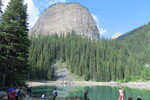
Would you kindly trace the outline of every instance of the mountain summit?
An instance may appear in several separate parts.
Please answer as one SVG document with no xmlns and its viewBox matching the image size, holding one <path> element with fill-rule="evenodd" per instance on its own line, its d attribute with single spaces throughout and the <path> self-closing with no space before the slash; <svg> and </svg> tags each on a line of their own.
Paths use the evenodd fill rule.
<svg viewBox="0 0 150 100">
<path fill-rule="evenodd" d="M 78 3 L 69 3 L 67 4 L 55 4 L 51 6 L 43 12 L 43 13 L 39 18 L 36 23 L 33 27 L 29 32 L 29 34 L 36 34 L 48 35 L 55 34 L 55 33 L 59 35 L 62 34 L 66 35 L 67 34 L 70 32 L 74 31 L 77 34 L 83 36 L 87 36 L 87 37 L 95 39 L 95 38 L 99 38 L 99 33 L 98 28 L 91 14 L 88 9 L 84 7 Z"/>
</svg>

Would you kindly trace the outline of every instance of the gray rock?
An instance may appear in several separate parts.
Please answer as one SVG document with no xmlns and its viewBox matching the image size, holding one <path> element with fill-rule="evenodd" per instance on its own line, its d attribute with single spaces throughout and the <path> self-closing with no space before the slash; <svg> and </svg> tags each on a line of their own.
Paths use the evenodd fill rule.
<svg viewBox="0 0 150 100">
<path fill-rule="evenodd" d="M 0 100 L 8 100 L 7 95 L 7 93 L 3 91 L 0 91 Z"/>
<path fill-rule="evenodd" d="M 77 34 L 82 36 L 86 36 L 93 39 L 94 38 L 99 38 L 99 32 L 96 24 L 91 14 L 88 9 L 84 7 L 78 3 L 70 3 L 66 4 L 55 4 L 51 6 L 46 10 L 43 13 L 39 18 L 36 23 L 33 27 L 29 32 L 30 35 L 33 34 L 37 35 L 40 34 L 44 35 L 51 34 L 49 35 L 57 33 L 58 35 L 63 34 L 68 34 L 68 33 L 73 31 L 77 33 Z"/>
</svg>

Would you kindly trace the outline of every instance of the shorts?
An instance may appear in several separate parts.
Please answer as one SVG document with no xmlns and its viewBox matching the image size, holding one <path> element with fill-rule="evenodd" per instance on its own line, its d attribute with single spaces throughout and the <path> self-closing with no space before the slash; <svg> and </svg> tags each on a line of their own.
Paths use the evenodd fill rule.
<svg viewBox="0 0 150 100">
<path fill-rule="evenodd" d="M 121 100 L 123 98 L 125 97 L 122 95 L 120 95 Z"/>
</svg>

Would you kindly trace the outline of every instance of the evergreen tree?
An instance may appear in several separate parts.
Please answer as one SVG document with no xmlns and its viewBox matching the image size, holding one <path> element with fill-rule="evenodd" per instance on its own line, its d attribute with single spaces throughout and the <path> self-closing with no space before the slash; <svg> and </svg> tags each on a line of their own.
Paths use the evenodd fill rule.
<svg viewBox="0 0 150 100">
<path fill-rule="evenodd" d="M 5 74 L 6 85 L 8 84 L 12 84 L 14 81 L 14 85 L 16 83 L 19 77 L 15 77 L 18 76 L 19 76 L 28 69 L 28 54 L 29 42 L 28 35 L 27 30 L 28 32 L 27 25 L 27 15 L 26 11 L 27 7 L 26 5 L 23 5 L 23 0 L 11 0 L 8 5 L 3 15 L 2 15 L 0 27 L 0 59 L 1 73 Z"/>
<path fill-rule="evenodd" d="M 30 56 L 29 58 L 31 66 L 32 66 L 30 70 L 32 74 L 36 71 L 36 76 L 33 78 L 40 79 L 44 78 L 51 79 L 52 79 L 50 72 L 43 71 L 46 70 L 51 70 L 51 65 L 53 65 L 54 61 L 61 60 L 61 61 L 66 63 L 67 64 L 67 68 L 73 73 L 80 76 L 86 80 L 103 81 L 126 81 L 137 80 L 141 78 L 146 79 L 147 81 L 148 77 L 144 77 L 148 74 L 143 74 L 146 72 L 144 67 L 145 61 L 148 66 L 149 64 L 149 54 L 150 56 L 149 49 L 150 45 L 149 42 L 145 41 L 139 41 L 135 39 L 135 42 L 131 40 L 135 38 L 139 38 L 143 37 L 137 34 L 136 37 L 129 38 L 122 41 L 116 40 L 108 40 L 104 39 L 98 40 L 91 40 L 87 38 L 73 34 L 69 34 L 66 36 L 56 36 L 58 35 L 43 36 L 35 37 L 31 38 L 32 42 L 29 52 L 30 52 Z M 136 47 L 137 42 L 142 45 Z M 48 75 L 46 77 L 44 73 Z M 132 43 L 136 44 L 136 45 L 133 45 Z M 147 35 L 150 39 L 149 35 Z"/>
<path fill-rule="evenodd" d="M 2 5 L 2 0 L 0 0 L 0 13 L 2 13 L 2 9 L 3 3 Z"/>
</svg>

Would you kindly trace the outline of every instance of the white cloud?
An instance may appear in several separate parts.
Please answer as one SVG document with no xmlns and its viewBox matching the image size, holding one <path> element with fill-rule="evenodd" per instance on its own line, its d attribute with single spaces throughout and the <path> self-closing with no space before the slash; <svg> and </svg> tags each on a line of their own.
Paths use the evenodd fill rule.
<svg viewBox="0 0 150 100">
<path fill-rule="evenodd" d="M 32 28 L 34 24 L 35 24 L 40 14 L 39 10 L 40 8 L 40 7 L 38 8 L 35 6 L 33 0 L 24 0 L 24 3 L 27 3 L 28 7 L 28 10 L 27 10 L 29 17 L 29 27 Z M 39 4 L 40 2 L 41 4 L 42 9 L 43 7 L 46 8 L 51 5 L 55 3 L 63 3 L 67 1 L 68 0 L 49 0 L 51 1 L 47 0 L 43 0 L 41 1 L 39 0 Z"/>
<path fill-rule="evenodd" d="M 6 8 L 8 4 L 9 1 L 10 3 L 10 0 L 2 0 L 3 5 L 2 9 L 3 13 Z"/>
<path fill-rule="evenodd" d="M 40 13 L 39 10 L 34 4 L 33 0 L 24 0 L 24 4 L 27 4 L 28 8 L 27 7 L 27 12 L 29 16 L 28 17 L 29 28 L 32 28 L 36 22 L 39 17 Z M 52 0 L 48 1 L 50 0 L 45 0 L 41 1 L 39 0 L 39 3 L 43 4 L 41 6 L 46 8 L 47 7 L 55 3 L 63 3 L 67 1 L 68 0 Z M 2 9 L 3 12 L 6 8 L 8 4 L 9 1 L 10 3 L 10 0 L 3 0 L 3 5 L 4 5 Z"/>
<path fill-rule="evenodd" d="M 100 35 L 107 33 L 107 29 L 101 28 L 99 30 Z"/>
<path fill-rule="evenodd" d="M 57 3 L 63 3 L 67 1 L 68 0 L 50 0 L 48 4 L 51 5 Z"/>
<path fill-rule="evenodd" d="M 97 16 L 93 14 L 92 15 L 97 24 L 99 24 L 99 20 Z"/>
<path fill-rule="evenodd" d="M 27 12 L 29 16 L 28 17 L 29 28 L 33 27 L 33 26 L 37 20 L 38 18 L 38 16 L 40 13 L 38 9 L 38 7 L 37 9 L 33 2 L 33 0 L 24 0 L 24 4 L 27 4 L 28 8 L 27 7 Z M 4 1 L 3 4 L 4 5 L 2 9 L 3 12 L 6 8 L 8 4 L 9 1 L 10 3 L 10 0 L 2 0 Z"/>
<path fill-rule="evenodd" d="M 27 4 L 28 8 L 27 7 L 27 12 L 29 16 L 28 20 L 29 24 L 29 28 L 32 28 L 33 26 L 36 22 L 39 16 L 38 16 L 40 13 L 38 9 L 38 7 L 37 9 L 32 0 L 24 0 L 24 4 Z"/>
<path fill-rule="evenodd" d="M 99 23 L 100 22 L 97 16 L 93 14 L 91 14 L 93 17 L 97 25 L 99 32 L 100 35 L 107 33 L 107 29 L 103 28 L 100 28 Z"/>
</svg>

